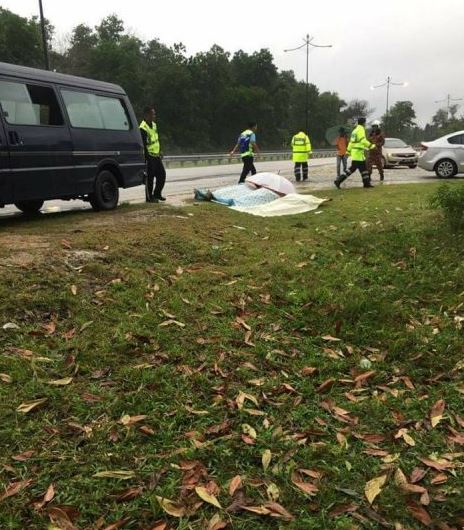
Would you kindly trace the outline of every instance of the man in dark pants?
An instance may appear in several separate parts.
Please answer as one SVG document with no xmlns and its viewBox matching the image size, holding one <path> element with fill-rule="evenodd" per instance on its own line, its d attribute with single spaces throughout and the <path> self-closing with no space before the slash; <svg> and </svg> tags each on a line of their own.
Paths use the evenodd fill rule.
<svg viewBox="0 0 464 530">
<path fill-rule="evenodd" d="M 366 165 L 366 161 L 365 150 L 374 149 L 375 145 L 370 142 L 366 137 L 365 127 L 366 120 L 363 116 L 358 119 L 358 124 L 352 132 L 347 149 L 347 154 L 351 157 L 352 161 L 351 166 L 335 179 L 334 184 L 339 189 L 342 182 L 348 178 L 353 173 L 358 169 L 361 174 L 364 188 L 373 188 Z"/>
<path fill-rule="evenodd" d="M 243 169 L 238 183 L 243 183 L 250 172 L 252 175 L 256 174 L 256 169 L 254 165 L 254 152 L 259 153 L 260 151 L 256 141 L 257 122 L 249 122 L 248 128 L 241 133 L 234 148 L 230 151 L 229 156 L 232 156 L 238 149 L 243 163 Z"/>
<path fill-rule="evenodd" d="M 166 172 L 161 158 L 159 138 L 155 121 L 156 117 L 155 109 L 151 106 L 147 106 L 144 110 L 144 118 L 140 125 L 140 130 L 142 137 L 144 147 L 146 163 L 147 164 L 146 171 L 147 174 L 145 183 L 146 189 L 146 202 L 157 202 L 166 200 L 162 195 L 162 191 L 165 184 L 166 176 Z M 154 180 L 156 179 L 156 183 L 153 190 Z"/>
</svg>

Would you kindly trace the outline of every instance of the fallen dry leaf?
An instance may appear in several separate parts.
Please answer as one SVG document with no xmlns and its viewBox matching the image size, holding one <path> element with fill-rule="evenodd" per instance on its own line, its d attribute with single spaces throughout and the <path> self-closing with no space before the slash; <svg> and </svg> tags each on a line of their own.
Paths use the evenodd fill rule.
<svg viewBox="0 0 464 530">
<path fill-rule="evenodd" d="M 13 455 L 12 459 L 19 462 L 23 462 L 29 459 L 34 455 L 36 451 L 32 450 L 30 450 L 14 456 Z"/>
<path fill-rule="evenodd" d="M 107 526 L 102 530 L 117 530 L 124 527 L 131 519 L 132 518 L 125 518 L 119 519 L 119 520 Z"/>
<path fill-rule="evenodd" d="M 387 475 L 382 475 L 371 480 L 366 483 L 365 488 L 365 496 L 371 505 L 375 499 L 380 493 L 382 488 L 386 482 L 387 478 Z"/>
<path fill-rule="evenodd" d="M 164 511 L 170 515 L 174 517 L 178 517 L 178 518 L 186 516 L 187 511 L 185 507 L 169 499 L 164 498 L 159 496 L 155 496 Z"/>
<path fill-rule="evenodd" d="M 129 426 L 133 425 L 138 422 L 142 421 L 148 417 L 145 415 L 137 415 L 135 416 L 123 415 L 119 421 L 119 423 L 125 426 Z"/>
<path fill-rule="evenodd" d="M 0 502 L 7 498 L 8 498 L 17 494 L 22 490 L 30 486 L 34 482 L 30 479 L 26 480 L 20 481 L 10 483 L 5 489 L 3 493 L 0 496 Z"/>
<path fill-rule="evenodd" d="M 267 449 L 263 452 L 262 459 L 262 464 L 264 471 L 268 471 L 267 470 L 270 464 L 272 458 L 272 454 L 270 450 L 268 449 Z"/>
<path fill-rule="evenodd" d="M 200 498 L 206 502 L 216 507 L 221 509 L 221 506 L 215 496 L 210 494 L 205 487 L 197 486 L 196 488 L 195 486 L 195 491 Z"/>
<path fill-rule="evenodd" d="M 34 507 L 36 510 L 40 510 L 47 504 L 53 500 L 55 493 L 54 485 L 52 484 L 51 483 L 41 501 L 34 503 Z"/>
<path fill-rule="evenodd" d="M 220 514 L 215 514 L 209 522 L 208 525 L 207 530 L 221 530 L 227 527 L 229 523 L 222 521 Z"/>
<path fill-rule="evenodd" d="M 3 382 L 7 384 L 11 384 L 12 382 L 12 377 L 5 373 L 0 373 L 0 380 Z"/>
<path fill-rule="evenodd" d="M 233 496 L 236 491 L 242 487 L 242 480 L 240 476 L 241 475 L 236 475 L 231 481 L 229 485 L 229 492 L 230 496 Z"/>
<path fill-rule="evenodd" d="M 66 386 L 72 383 L 73 379 L 73 377 L 68 377 L 60 379 L 48 381 L 48 384 L 56 386 Z"/>
<path fill-rule="evenodd" d="M 445 401 L 441 399 L 436 402 L 432 407 L 429 414 L 430 419 L 432 427 L 435 428 L 442 419 L 445 408 Z"/>
<path fill-rule="evenodd" d="M 22 403 L 22 404 L 17 407 L 17 412 L 20 412 L 25 414 L 33 410 L 43 404 L 49 399 L 47 398 L 43 398 L 36 400 Z"/>
<path fill-rule="evenodd" d="M 121 470 L 115 470 L 113 471 L 105 471 L 99 472 L 93 475 L 93 477 L 98 478 L 112 478 L 124 480 L 127 480 L 135 477 L 135 472 L 131 471 Z"/>
<path fill-rule="evenodd" d="M 414 518 L 418 520 L 426 526 L 431 526 L 432 522 L 432 519 L 427 511 L 419 504 L 413 501 L 408 501 L 407 506 L 408 510 Z"/>
</svg>

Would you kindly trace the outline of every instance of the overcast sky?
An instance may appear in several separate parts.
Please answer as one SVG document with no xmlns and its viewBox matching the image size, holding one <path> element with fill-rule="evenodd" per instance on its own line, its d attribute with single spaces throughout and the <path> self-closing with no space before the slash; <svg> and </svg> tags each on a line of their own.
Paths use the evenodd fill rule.
<svg viewBox="0 0 464 530">
<path fill-rule="evenodd" d="M 258 0 L 226 2 L 217 0 L 78 0 L 74 2 L 63 0 L 43 0 L 45 15 L 55 27 L 60 42 L 79 23 L 95 26 L 104 16 L 114 13 L 124 20 L 127 29 L 144 39 L 157 38 L 165 44 L 184 43 L 189 54 L 206 50 L 216 43 L 231 53 L 241 48 L 249 53 L 262 48 L 270 48 L 279 69 L 292 69 L 300 80 L 305 77 L 305 51 L 283 53 L 284 49 L 298 46 L 307 33 L 315 37 L 314 43 L 332 44 L 333 48 L 312 50 L 310 57 L 310 80 L 322 90 L 336 91 L 346 100 L 354 98 L 367 99 L 376 110 L 374 118 L 385 113 L 386 88 L 371 90 L 370 86 L 380 84 L 390 75 L 395 82 L 408 81 L 408 87 L 391 87 L 391 101 L 413 100 L 420 124 L 424 124 L 441 105 L 433 103 L 448 96 L 464 98 L 464 0 L 395 0 L 351 2 L 340 0 L 305 0 L 297 2 L 277 0 Z M 38 0 L 0 0 L 0 5 L 24 16 L 38 14 Z M 460 113 L 464 113 L 464 99 L 460 108 Z"/>
</svg>

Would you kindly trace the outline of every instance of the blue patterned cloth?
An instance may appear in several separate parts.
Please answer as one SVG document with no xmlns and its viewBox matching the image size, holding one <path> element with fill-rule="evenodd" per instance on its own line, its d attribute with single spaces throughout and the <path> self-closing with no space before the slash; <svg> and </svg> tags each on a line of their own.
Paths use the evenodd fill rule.
<svg viewBox="0 0 464 530">
<path fill-rule="evenodd" d="M 266 204 L 279 198 L 278 194 L 266 188 L 253 188 L 246 184 L 238 184 L 217 189 L 210 194 L 204 190 L 196 190 L 195 196 L 198 200 L 203 198 L 207 200 L 211 197 L 213 201 L 229 206 L 250 207 Z"/>
</svg>

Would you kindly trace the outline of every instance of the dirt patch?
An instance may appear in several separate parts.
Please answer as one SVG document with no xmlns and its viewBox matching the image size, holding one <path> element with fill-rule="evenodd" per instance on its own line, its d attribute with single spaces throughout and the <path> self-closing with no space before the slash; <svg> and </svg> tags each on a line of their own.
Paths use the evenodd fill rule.
<svg viewBox="0 0 464 530">
<path fill-rule="evenodd" d="M 103 258 L 105 254 L 101 252 L 88 250 L 73 250 L 71 251 L 65 251 L 65 261 L 70 267 L 74 269 L 78 269 L 87 263 Z"/>
<path fill-rule="evenodd" d="M 9 236 L 0 236 L 0 252 L 5 256 L 0 258 L 0 266 L 15 267 L 28 267 L 43 262 L 51 244 L 44 238 L 39 236 L 7 235 Z"/>
</svg>

